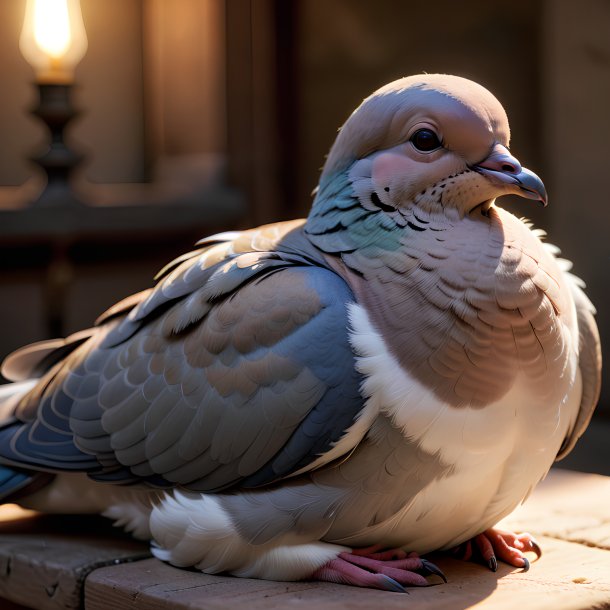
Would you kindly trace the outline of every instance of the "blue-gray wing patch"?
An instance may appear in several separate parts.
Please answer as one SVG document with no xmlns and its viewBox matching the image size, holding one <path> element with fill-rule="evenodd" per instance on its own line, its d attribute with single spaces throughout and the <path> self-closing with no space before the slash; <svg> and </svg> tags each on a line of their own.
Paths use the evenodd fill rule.
<svg viewBox="0 0 610 610">
<path fill-rule="evenodd" d="M 95 479 L 122 483 L 145 482 L 154 485 L 180 485 L 193 490 L 212 491 L 238 485 L 255 486 L 267 484 L 303 468 L 333 446 L 353 423 L 364 404 L 359 392 L 360 380 L 348 339 L 347 305 L 354 297 L 345 282 L 330 270 L 298 261 L 298 257 L 254 253 L 234 256 L 210 267 L 179 273 L 161 290 L 156 289 L 128 317 L 113 319 L 48 374 L 15 413 L 23 420 L 0 429 L 0 458 L 8 463 L 46 470 L 86 470 Z"/>
</svg>

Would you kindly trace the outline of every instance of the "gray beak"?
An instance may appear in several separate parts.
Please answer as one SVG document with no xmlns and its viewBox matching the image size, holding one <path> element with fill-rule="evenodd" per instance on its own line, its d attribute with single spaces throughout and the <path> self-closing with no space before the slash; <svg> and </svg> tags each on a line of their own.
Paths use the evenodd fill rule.
<svg viewBox="0 0 610 610">
<path fill-rule="evenodd" d="M 540 201 L 543 206 L 547 206 L 547 195 L 545 187 L 541 179 L 534 173 L 527 169 L 522 167 L 519 161 L 511 155 L 507 148 L 500 144 L 496 144 L 488 157 L 480 163 L 472 167 L 472 169 L 486 176 L 492 183 L 505 188 L 506 192 L 515 194 L 530 199 Z"/>
</svg>

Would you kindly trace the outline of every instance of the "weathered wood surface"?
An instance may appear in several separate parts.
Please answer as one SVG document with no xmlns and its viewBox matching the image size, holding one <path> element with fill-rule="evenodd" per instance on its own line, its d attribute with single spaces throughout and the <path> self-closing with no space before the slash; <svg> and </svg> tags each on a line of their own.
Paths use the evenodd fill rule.
<svg viewBox="0 0 610 610">
<path fill-rule="evenodd" d="M 110 567 L 98 570 L 87 579 L 86 588 L 87 610 L 100 610 L 110 608 L 118 610 L 161 610 L 178 609 L 217 610 L 240 607 L 257 610 L 293 608 L 297 609 L 336 610 L 382 608 L 389 610 L 457 610 L 474 607 L 478 609 L 508 610 L 538 608 L 561 610 L 610 607 L 610 552 L 548 538 L 540 537 L 545 553 L 527 574 L 501 565 L 495 575 L 482 566 L 445 557 L 433 557 L 448 577 L 449 582 L 424 589 L 409 589 L 409 595 L 312 582 L 296 583 L 278 583 L 218 576 L 212 576 L 182 571 L 150 559 L 126 566 Z"/>
<path fill-rule="evenodd" d="M 610 608 L 610 477 L 555 470 L 536 490 L 527 503 L 502 523 L 507 527 L 530 531 L 537 537 L 545 553 L 526 573 L 501 565 L 496 575 L 477 564 L 463 562 L 441 554 L 431 557 L 447 574 L 449 582 L 424 589 L 409 589 L 409 595 L 361 589 L 315 582 L 283 583 L 207 575 L 172 567 L 150 558 L 141 559 L 147 548 L 120 535 L 98 519 L 48 518 L 7 522 L 0 525 L 0 596 L 37 608 L 77 608 L 82 599 L 86 610 L 151 610 L 172 609 L 213 610 L 240 607 L 269 610 L 276 608 L 309 608 L 336 610 L 378 607 L 417 610 L 458 610 L 468 608 L 501 610 L 547 608 L 562 610 Z M 131 562 L 112 566 L 114 560 Z M 438 583 L 437 577 L 430 577 L 430 583 Z M 10 557 L 10 570 L 5 569 Z"/>
<path fill-rule="evenodd" d="M 112 527 L 106 520 L 96 517 L 34 515 L 9 505 L 0 508 L 0 597 L 39 610 L 79 609 L 83 606 L 84 582 L 89 574 L 102 566 L 113 565 L 149 557 L 148 545 L 133 540 Z M 0 598 L 0 608 L 4 607 Z M 104 606 L 108 610 L 112 606 Z"/>
</svg>

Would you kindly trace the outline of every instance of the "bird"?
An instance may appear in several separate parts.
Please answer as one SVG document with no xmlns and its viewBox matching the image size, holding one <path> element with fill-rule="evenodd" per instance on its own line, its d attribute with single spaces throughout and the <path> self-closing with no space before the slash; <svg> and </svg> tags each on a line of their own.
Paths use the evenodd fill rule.
<svg viewBox="0 0 610 610">
<path fill-rule="evenodd" d="M 493 527 L 528 496 L 554 463 L 570 451 L 587 426 L 599 397 L 601 353 L 594 308 L 568 263 L 538 229 L 499 206 L 497 199 L 510 193 L 546 206 L 545 184 L 510 152 L 508 118 L 500 102 L 483 86 L 457 75 L 423 74 L 394 80 L 365 98 L 340 129 L 325 161 L 308 217 L 209 236 L 161 270 L 151 288 L 126 298 L 100 316 L 93 327 L 61 339 L 38 342 L 16 351 L 5 359 L 1 373 L 13 382 L 0 389 L 0 495 L 4 501 L 45 512 L 100 513 L 137 538 L 150 540 L 152 553 L 164 562 L 205 572 L 283 581 L 311 579 L 400 592 L 445 575 L 424 555 L 443 549 L 480 557 L 495 571 L 498 560 L 527 570 L 527 552 L 540 552 L 534 537 Z"/>
</svg>

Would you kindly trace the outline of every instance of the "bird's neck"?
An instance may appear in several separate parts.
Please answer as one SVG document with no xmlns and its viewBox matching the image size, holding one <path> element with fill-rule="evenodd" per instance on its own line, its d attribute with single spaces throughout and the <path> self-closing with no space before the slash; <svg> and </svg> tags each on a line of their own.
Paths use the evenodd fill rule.
<svg viewBox="0 0 610 610">
<path fill-rule="evenodd" d="M 356 252 L 366 258 L 376 258 L 384 253 L 395 252 L 402 248 L 402 240 L 406 231 L 422 231 L 429 215 L 426 211 L 421 221 L 414 218 L 410 210 L 397 210 L 387 209 L 376 194 L 369 188 L 366 193 L 355 192 L 352 178 L 342 172 L 321 182 L 304 228 L 305 233 L 313 244 L 325 253 L 334 254 Z"/>
<path fill-rule="evenodd" d="M 543 336 L 535 330 L 541 320 L 559 316 L 562 308 L 557 287 L 561 275 L 552 258 L 526 226 L 510 214 L 494 207 L 488 217 L 467 218 L 440 231 L 413 231 L 403 234 L 399 248 L 394 250 L 365 248 L 361 250 L 327 254 L 328 261 L 350 284 L 359 304 L 365 308 L 372 324 L 382 337 L 401 367 L 454 406 L 480 406 L 501 398 L 508 390 L 519 371 L 523 371 L 535 381 L 544 378 L 548 363 L 562 354 L 563 340 L 559 335 Z"/>
</svg>

